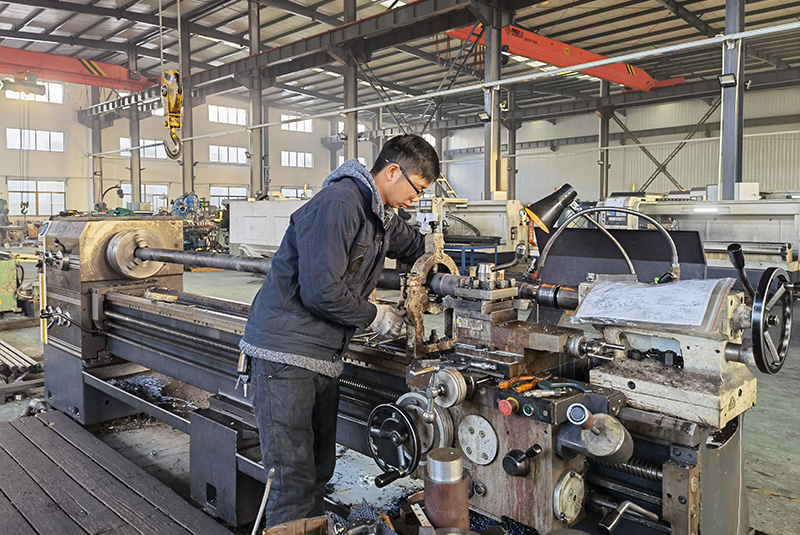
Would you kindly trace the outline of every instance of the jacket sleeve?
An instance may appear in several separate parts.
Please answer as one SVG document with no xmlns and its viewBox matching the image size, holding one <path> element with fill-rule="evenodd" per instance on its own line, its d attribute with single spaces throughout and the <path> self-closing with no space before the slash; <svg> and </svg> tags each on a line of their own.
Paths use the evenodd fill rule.
<svg viewBox="0 0 800 535">
<path fill-rule="evenodd" d="M 305 307 L 314 314 L 336 323 L 357 327 L 365 327 L 374 320 L 377 310 L 375 305 L 353 293 L 348 287 L 345 277 L 348 266 L 350 249 L 353 245 L 360 223 L 360 219 L 355 208 L 339 201 L 332 200 L 321 204 L 313 211 L 294 221 L 297 243 L 300 299 Z"/>
<path fill-rule="evenodd" d="M 406 264 L 412 265 L 424 252 L 425 240 L 424 235 L 414 228 L 409 225 L 398 216 L 395 216 L 386 232 L 389 234 L 389 248 L 387 252 L 387 257 L 397 259 Z"/>
</svg>

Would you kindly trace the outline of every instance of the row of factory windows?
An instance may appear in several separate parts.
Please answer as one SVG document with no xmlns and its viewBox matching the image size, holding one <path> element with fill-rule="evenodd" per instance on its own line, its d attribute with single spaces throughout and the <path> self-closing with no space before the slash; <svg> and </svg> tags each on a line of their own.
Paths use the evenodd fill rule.
<svg viewBox="0 0 800 535">
<path fill-rule="evenodd" d="M 63 103 L 64 90 L 62 84 L 49 82 L 40 83 L 45 87 L 45 93 L 41 95 L 10 90 L 5 91 L 6 98 L 11 99 L 36 102 Z M 238 108 L 208 104 L 208 122 L 247 126 L 247 109 Z M 313 121 L 309 119 L 303 119 L 300 115 L 281 114 L 281 130 L 296 132 L 313 133 Z M 154 109 L 152 114 L 163 116 L 163 108 Z M 365 132 L 367 127 L 363 124 L 358 124 L 358 132 Z M 337 127 L 339 132 L 344 131 L 344 123 L 339 121 Z M 127 95 L 123 91 L 122 96 Z"/>
<path fill-rule="evenodd" d="M 7 149 L 64 152 L 64 133 L 47 131 L 11 128 L 6 128 Z M 230 163 L 246 165 L 248 156 L 246 148 L 229 146 L 209 145 L 209 161 L 216 163 Z M 313 168 L 313 154 L 304 152 L 290 151 L 281 151 L 281 165 L 285 167 L 292 167 Z M 162 142 L 158 140 L 140 139 L 141 153 L 142 157 L 149 158 L 166 159 L 167 155 Z M 126 149 L 131 149 L 131 138 L 120 138 L 121 156 L 129 157 L 132 153 Z"/>
<path fill-rule="evenodd" d="M 66 181 L 56 180 L 20 180 L 8 179 L 9 210 L 10 216 L 49 216 L 56 215 L 66 207 Z M 169 197 L 169 186 L 165 184 L 141 184 L 141 202 L 150 203 L 154 213 L 169 209 L 171 201 Z M 209 190 L 209 202 L 211 206 L 221 207 L 231 201 L 247 199 L 247 188 L 234 186 L 211 186 Z M 313 196 L 313 190 L 308 188 L 282 187 L 281 192 L 285 198 L 307 198 Z M 132 188 L 130 183 L 122 183 L 120 187 L 124 193 L 120 203 L 123 207 L 132 201 Z"/>
<path fill-rule="evenodd" d="M 11 90 L 5 90 L 6 99 L 36 102 L 63 103 L 64 91 L 62 84 L 49 82 L 40 83 L 44 88 L 44 94 L 36 94 Z M 247 109 L 215 105 L 209 104 L 208 109 L 208 122 L 247 126 Z M 301 116 L 282 114 L 281 121 L 296 121 L 281 125 L 281 130 L 312 133 L 313 129 L 311 119 L 302 120 Z M 163 115 L 163 108 L 158 108 L 152 112 L 156 115 Z"/>
</svg>

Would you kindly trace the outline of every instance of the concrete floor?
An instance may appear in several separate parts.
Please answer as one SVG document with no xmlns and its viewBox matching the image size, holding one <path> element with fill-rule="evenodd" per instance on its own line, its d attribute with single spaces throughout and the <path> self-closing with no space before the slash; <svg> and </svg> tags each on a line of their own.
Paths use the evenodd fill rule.
<svg viewBox="0 0 800 535">
<path fill-rule="evenodd" d="M 764 535 L 797 535 L 800 531 L 800 420 L 798 388 L 800 384 L 800 336 L 795 335 L 787 362 L 779 374 L 767 376 L 757 372 L 759 393 L 757 406 L 747 412 L 744 421 L 744 459 L 746 471 L 751 526 Z M 149 417 L 133 417 L 93 427 L 92 431 L 103 440 L 155 476 L 169 484 L 181 495 L 188 497 L 188 437 Z M 247 273 L 227 272 L 186 273 L 183 285 L 186 292 L 249 303 L 260 287 L 262 279 Z M 0 331 L 0 338 L 36 358 L 41 358 L 42 350 L 37 327 L 13 331 Z M 28 401 L 12 401 L 0 406 L 0 422 L 18 418 Z M 795 320 L 794 333 L 800 332 L 800 320 Z"/>
</svg>

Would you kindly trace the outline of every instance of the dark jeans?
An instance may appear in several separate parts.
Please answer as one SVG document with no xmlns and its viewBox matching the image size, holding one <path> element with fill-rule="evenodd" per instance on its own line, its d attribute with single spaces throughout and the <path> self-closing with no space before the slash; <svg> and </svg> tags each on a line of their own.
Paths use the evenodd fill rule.
<svg viewBox="0 0 800 535">
<path fill-rule="evenodd" d="M 264 469 L 268 472 L 271 467 L 276 468 L 265 514 L 267 528 L 292 520 L 322 515 L 326 484 L 334 474 L 336 427 L 339 396 L 339 381 L 302 368 L 252 358 L 254 398 L 254 410 L 259 430 Z"/>
</svg>

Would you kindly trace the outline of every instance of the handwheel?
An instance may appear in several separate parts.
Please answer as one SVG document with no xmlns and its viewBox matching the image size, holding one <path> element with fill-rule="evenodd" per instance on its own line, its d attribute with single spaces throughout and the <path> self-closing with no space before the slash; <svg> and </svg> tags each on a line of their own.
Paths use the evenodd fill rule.
<svg viewBox="0 0 800 535">
<path fill-rule="evenodd" d="M 384 473 L 375 478 L 375 486 L 382 487 L 402 477 L 410 475 L 418 466 L 421 455 L 420 439 L 413 421 L 406 412 L 395 404 L 388 403 L 376 406 L 369 415 L 367 422 L 367 439 L 372 457 Z"/>
<path fill-rule="evenodd" d="M 777 373 L 784 364 L 788 351 L 791 335 L 793 297 L 792 292 L 792 285 L 786 272 L 780 268 L 771 267 L 765 270 L 758 284 L 753 303 L 751 322 L 753 342 L 753 352 L 757 366 L 761 372 L 771 374 Z"/>
</svg>

